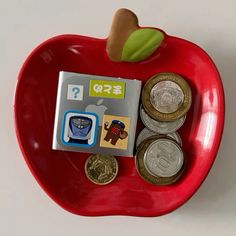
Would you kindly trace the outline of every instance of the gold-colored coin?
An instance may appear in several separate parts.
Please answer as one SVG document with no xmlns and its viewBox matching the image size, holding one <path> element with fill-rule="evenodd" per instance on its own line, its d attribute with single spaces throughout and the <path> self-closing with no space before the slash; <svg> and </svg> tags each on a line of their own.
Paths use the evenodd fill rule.
<svg viewBox="0 0 236 236">
<path fill-rule="evenodd" d="M 108 184 L 114 180 L 117 175 L 118 171 L 118 163 L 114 156 L 110 155 L 94 154 L 93 154 L 86 160 L 85 167 L 85 172 L 88 179 L 94 183 L 100 185 L 104 185 Z"/>
<path fill-rule="evenodd" d="M 142 179 L 143 179 L 147 182 L 156 185 L 169 185 L 175 183 L 181 176 L 184 170 L 185 164 L 185 160 L 184 162 L 181 169 L 174 175 L 170 177 L 162 177 L 155 175 L 151 174 L 147 169 L 144 162 L 144 159 L 146 151 L 150 145 L 151 144 L 158 139 L 164 139 L 159 136 L 157 135 L 155 135 L 143 141 L 138 147 L 137 152 L 135 158 L 135 162 L 137 170 Z M 171 140 L 177 144 L 178 145 L 176 141 L 174 139 L 167 137 L 165 139 L 170 140 Z"/>
<path fill-rule="evenodd" d="M 186 80 L 179 75 L 174 73 L 160 73 L 150 78 L 146 83 L 142 91 L 142 103 L 144 108 L 148 114 L 150 116 L 154 119 L 160 121 L 174 121 L 180 118 L 186 114 L 189 109 L 191 105 L 192 99 L 191 90 Z"/>
</svg>

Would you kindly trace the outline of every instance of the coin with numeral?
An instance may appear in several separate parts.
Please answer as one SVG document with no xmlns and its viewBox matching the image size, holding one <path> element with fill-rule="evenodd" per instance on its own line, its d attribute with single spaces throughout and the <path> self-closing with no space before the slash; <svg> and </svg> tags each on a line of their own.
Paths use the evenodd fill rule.
<svg viewBox="0 0 236 236">
<path fill-rule="evenodd" d="M 150 150 L 154 150 L 157 142 L 161 141 L 168 141 L 172 139 L 166 138 L 161 138 L 157 136 L 153 136 L 143 141 L 139 146 L 136 153 L 135 158 L 136 169 L 141 177 L 143 179 L 149 183 L 156 185 L 169 185 L 175 183 L 181 176 L 184 170 L 185 163 L 183 154 L 183 162 L 182 162 L 180 156 L 182 155 L 176 157 L 176 154 L 179 155 L 178 151 L 174 149 L 174 153 L 170 152 L 167 156 L 166 149 L 164 152 L 164 156 L 162 156 L 162 150 L 160 151 L 161 155 L 154 156 L 154 162 L 153 158 L 149 158 Z M 166 175 L 166 177 L 162 177 L 156 174 Z M 157 166 L 161 166 L 158 170 Z M 176 142 L 172 140 L 173 144 Z M 181 161 L 182 165 L 181 167 Z"/>
<path fill-rule="evenodd" d="M 142 105 L 140 107 L 140 116 L 143 123 L 146 127 L 152 131 L 153 131 L 160 134 L 167 134 L 172 133 L 179 129 L 183 124 L 186 118 L 186 115 L 185 115 L 178 119 L 174 121 L 167 122 L 154 120 L 154 119 L 150 117 L 144 109 Z"/>
<path fill-rule="evenodd" d="M 113 181 L 117 175 L 118 171 L 118 165 L 117 161 L 114 156 L 110 155 L 94 154 L 90 156 L 89 156 L 85 164 L 85 172 L 88 179 L 94 183 L 100 185 L 104 185 L 109 183 Z"/>
<path fill-rule="evenodd" d="M 192 99 L 191 90 L 188 84 L 185 79 L 181 76 L 177 74 L 173 73 L 160 73 L 150 78 L 146 83 L 142 91 L 142 103 L 145 110 L 148 114 L 150 116 L 155 120 L 162 121 L 174 121 L 180 118 L 186 114 L 189 109 L 191 105 Z"/>
<path fill-rule="evenodd" d="M 172 141 L 172 140 L 164 138 L 158 138 L 158 139 L 152 142 L 148 147 L 145 152 L 144 157 L 144 164 L 149 173 L 156 176 L 161 177 L 171 177 L 178 173 L 179 171 L 182 167 L 184 160 L 183 152 L 182 151 L 180 147 L 177 143 Z"/>
</svg>

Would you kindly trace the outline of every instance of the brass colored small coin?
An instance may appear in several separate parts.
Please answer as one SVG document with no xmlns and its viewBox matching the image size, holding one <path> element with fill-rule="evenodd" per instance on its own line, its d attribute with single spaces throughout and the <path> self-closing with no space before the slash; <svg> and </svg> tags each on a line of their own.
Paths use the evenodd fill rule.
<svg viewBox="0 0 236 236">
<path fill-rule="evenodd" d="M 182 166 L 182 167 L 177 174 L 174 175 L 170 177 L 161 177 L 154 175 L 153 175 L 149 172 L 145 166 L 144 159 L 144 158 L 146 151 L 150 145 L 152 143 L 161 137 L 157 136 L 153 136 L 143 141 L 138 147 L 138 149 L 135 158 L 135 162 L 137 170 L 139 174 L 146 182 L 156 185 L 169 185 L 175 183 L 181 176 L 184 170 L 185 165 L 185 161 Z"/>
<path fill-rule="evenodd" d="M 189 109 L 191 105 L 192 99 L 191 90 L 188 84 L 180 75 L 173 73 L 159 73 L 148 80 L 144 86 L 142 93 L 142 103 L 144 108 L 148 114 L 150 116 L 154 119 L 160 121 L 174 121 L 180 118 L 186 114 Z"/>
<path fill-rule="evenodd" d="M 118 163 L 114 156 L 110 155 L 94 154 L 90 156 L 89 156 L 85 164 L 85 172 L 88 179 L 94 183 L 100 185 L 105 185 L 113 181 L 117 175 L 118 171 Z"/>
</svg>

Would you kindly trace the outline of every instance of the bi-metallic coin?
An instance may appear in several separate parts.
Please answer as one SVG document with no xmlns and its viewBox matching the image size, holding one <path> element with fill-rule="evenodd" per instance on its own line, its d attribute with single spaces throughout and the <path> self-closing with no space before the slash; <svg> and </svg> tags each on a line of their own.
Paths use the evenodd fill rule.
<svg viewBox="0 0 236 236">
<path fill-rule="evenodd" d="M 150 174 L 161 177 L 171 177 L 175 175 L 179 172 L 182 167 L 184 162 L 184 158 L 183 153 L 179 145 L 175 144 L 177 143 L 169 139 L 163 138 L 159 138 L 151 143 L 146 150 L 144 156 L 144 164 L 146 168 L 149 172 Z"/>
<path fill-rule="evenodd" d="M 188 84 L 184 78 L 177 74 L 173 73 L 160 73 L 150 78 L 146 83 L 142 91 L 142 103 L 145 110 L 148 114 L 150 116 L 155 120 L 162 121 L 174 121 L 180 118 L 186 114 L 190 107 L 192 99 L 191 90 Z"/>
<path fill-rule="evenodd" d="M 150 145 L 152 143 L 158 140 L 159 138 L 159 136 L 153 136 L 149 138 L 148 138 L 142 142 L 141 143 L 138 147 L 137 152 L 135 156 L 135 160 L 136 168 L 138 172 L 142 179 L 143 179 L 149 183 L 156 185 L 169 185 L 175 183 L 181 176 L 184 170 L 185 164 L 185 160 L 180 170 L 174 175 L 169 177 L 161 177 L 154 174 L 149 170 L 147 168 L 144 162 L 144 158 L 146 151 Z M 164 163 L 164 167 L 166 168 L 168 167 L 167 164 Z M 164 138 L 168 140 L 170 138 Z M 171 139 L 172 140 L 175 144 L 175 141 Z M 156 173 L 156 172 L 157 171 L 153 172 Z"/>
</svg>

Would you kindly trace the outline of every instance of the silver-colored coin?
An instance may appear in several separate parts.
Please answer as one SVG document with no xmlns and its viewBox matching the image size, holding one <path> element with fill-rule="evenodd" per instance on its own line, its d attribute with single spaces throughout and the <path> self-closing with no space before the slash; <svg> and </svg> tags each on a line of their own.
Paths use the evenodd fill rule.
<svg viewBox="0 0 236 236">
<path fill-rule="evenodd" d="M 145 127 L 145 128 L 142 129 L 137 138 L 136 143 L 136 149 L 140 144 L 141 142 L 150 137 L 159 134 L 152 131 Z M 174 139 L 178 143 L 182 146 L 182 141 L 178 133 L 176 132 L 168 134 L 167 133 L 167 137 L 170 137 Z"/>
<path fill-rule="evenodd" d="M 144 163 L 145 167 L 150 174 L 155 176 L 162 177 L 169 177 L 173 176 L 178 173 L 181 169 L 183 165 L 184 161 L 184 156 L 182 151 L 179 145 L 173 141 L 168 139 L 163 138 L 159 138 L 151 143 L 147 149 L 144 155 Z"/>
<path fill-rule="evenodd" d="M 183 103 L 184 99 L 184 94 L 180 86 L 172 81 L 161 81 L 154 85 L 153 87 L 150 94 L 150 101 L 154 108 L 160 112 L 165 113 L 171 113 L 175 112 L 180 108 Z"/>
<path fill-rule="evenodd" d="M 172 138 L 177 141 L 177 142 L 181 147 L 182 145 L 182 141 L 180 135 L 176 132 L 168 134 L 167 135 L 167 136 Z"/>
<path fill-rule="evenodd" d="M 186 115 L 182 116 L 181 118 L 174 121 L 169 122 L 165 122 L 159 121 L 153 119 L 149 116 L 141 105 L 140 108 L 140 116 L 143 123 L 147 128 L 154 132 L 161 134 L 167 134 L 172 133 L 179 129 L 183 124 L 186 118 Z"/>
<path fill-rule="evenodd" d="M 140 144 L 141 142 L 150 137 L 157 134 L 158 133 L 156 133 L 152 131 L 147 128 L 143 128 L 139 134 L 136 140 L 136 149 Z"/>
</svg>

